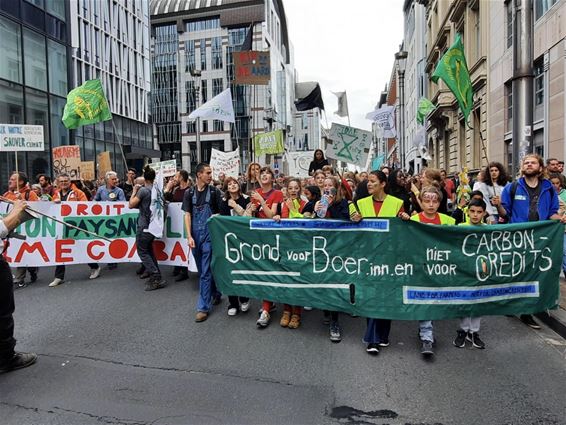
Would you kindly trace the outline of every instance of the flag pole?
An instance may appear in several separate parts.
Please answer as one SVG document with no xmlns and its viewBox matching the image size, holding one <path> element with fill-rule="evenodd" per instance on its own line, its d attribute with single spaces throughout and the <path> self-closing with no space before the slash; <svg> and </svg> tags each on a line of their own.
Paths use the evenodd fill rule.
<svg viewBox="0 0 566 425">
<path fill-rule="evenodd" d="M 117 141 L 120 148 L 122 158 L 124 162 L 125 168 L 124 172 L 127 174 L 128 168 L 128 167 L 124 153 L 122 143 L 119 137 L 118 138 L 117 128 L 116 128 L 114 120 L 112 118 L 112 123 L 114 131 L 114 135 Z"/>
<path fill-rule="evenodd" d="M 486 148 L 485 142 L 481 129 L 481 123 L 479 113 L 479 108 L 472 111 L 475 117 L 477 112 L 477 114 L 478 122 L 480 126 L 479 131 L 480 141 L 483 154 L 484 158 L 486 162 L 486 165 L 489 165 L 489 161 Z M 467 127 L 473 131 L 474 131 L 474 128 L 467 122 Z"/>
</svg>

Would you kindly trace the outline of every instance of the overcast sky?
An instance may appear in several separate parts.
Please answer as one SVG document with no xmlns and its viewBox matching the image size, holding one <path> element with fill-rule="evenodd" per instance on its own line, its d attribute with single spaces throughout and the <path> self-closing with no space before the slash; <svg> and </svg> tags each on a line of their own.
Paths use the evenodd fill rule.
<svg viewBox="0 0 566 425">
<path fill-rule="evenodd" d="M 365 119 L 365 114 L 373 110 L 385 85 L 389 82 L 395 54 L 399 49 L 403 35 L 403 25 L 402 0 L 283 0 L 288 23 L 289 36 L 294 48 L 295 66 L 299 76 L 299 81 L 319 81 L 322 90 L 328 123 L 335 122 L 347 124 L 347 118 L 341 118 L 333 114 L 337 109 L 337 100 L 332 91 L 347 91 L 351 123 L 354 127 L 371 130 L 371 122 Z M 322 124 L 327 127 L 323 113 Z"/>
</svg>

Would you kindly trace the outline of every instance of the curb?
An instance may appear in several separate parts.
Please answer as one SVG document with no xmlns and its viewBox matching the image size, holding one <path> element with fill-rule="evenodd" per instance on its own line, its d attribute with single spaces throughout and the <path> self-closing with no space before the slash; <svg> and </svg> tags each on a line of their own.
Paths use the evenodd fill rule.
<svg viewBox="0 0 566 425">
<path fill-rule="evenodd" d="M 535 314 L 535 316 L 557 333 L 563 338 L 566 339 L 566 311 L 559 307 L 558 309 L 542 313 Z"/>
</svg>

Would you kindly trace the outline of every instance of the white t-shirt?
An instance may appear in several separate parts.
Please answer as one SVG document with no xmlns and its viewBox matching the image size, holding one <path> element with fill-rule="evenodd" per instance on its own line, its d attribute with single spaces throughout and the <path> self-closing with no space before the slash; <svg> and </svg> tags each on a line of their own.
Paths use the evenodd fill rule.
<svg viewBox="0 0 566 425">
<path fill-rule="evenodd" d="M 504 186 L 501 186 L 496 183 L 492 186 L 487 185 L 483 182 L 476 182 L 473 187 L 474 191 L 478 190 L 482 192 L 484 199 L 485 204 L 486 202 L 486 209 L 487 213 L 491 216 L 499 214 L 496 207 L 491 204 L 490 198 L 496 196 L 500 197 Z"/>
</svg>

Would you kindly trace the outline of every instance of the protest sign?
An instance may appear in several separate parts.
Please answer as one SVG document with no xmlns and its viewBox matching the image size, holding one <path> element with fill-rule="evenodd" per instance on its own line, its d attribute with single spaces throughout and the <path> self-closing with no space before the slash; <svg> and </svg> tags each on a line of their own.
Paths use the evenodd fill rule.
<svg viewBox="0 0 566 425">
<path fill-rule="evenodd" d="M 367 163 L 368 156 L 372 143 L 372 133 L 367 131 L 334 123 L 329 132 L 329 139 L 326 152 L 328 158 L 330 158 L 365 167 Z"/>
<path fill-rule="evenodd" d="M 98 177 L 103 179 L 108 171 L 112 171 L 112 168 L 110 156 L 110 152 L 106 151 L 102 152 L 97 155 L 97 161 Z"/>
<path fill-rule="evenodd" d="M 254 150 L 256 156 L 260 156 L 266 154 L 279 154 L 284 152 L 283 131 L 281 130 L 276 130 L 271 132 L 258 134 L 254 136 Z"/>
<path fill-rule="evenodd" d="M 44 202 L 35 202 L 33 208 L 40 212 L 112 240 L 108 242 L 81 231 L 66 227 L 46 217 L 28 221 L 23 224 L 17 229 L 17 233 L 26 236 L 26 240 L 12 239 L 6 253 L 6 259 L 13 266 L 52 266 L 60 264 L 67 264 L 140 262 L 136 248 L 136 236 L 138 209 L 129 209 L 126 202 L 63 202 L 59 204 Z M 189 266 L 189 270 L 197 271 L 196 266 L 188 247 L 184 225 L 184 214 L 179 203 L 171 203 L 168 207 L 168 214 L 165 222 L 163 238 L 153 243 L 158 263 L 166 265 Z M 4 215 L 9 205 L 1 203 L 0 208 L 0 215 Z"/>
<path fill-rule="evenodd" d="M 225 176 L 229 176 L 237 178 L 239 173 L 240 167 L 240 153 L 239 148 L 231 152 L 224 152 L 217 150 L 213 148 L 211 151 L 210 164 L 212 171 L 214 179 L 218 179 L 220 173 L 224 173 Z"/>
<path fill-rule="evenodd" d="M 175 159 L 153 163 L 147 164 L 158 173 L 161 168 L 162 168 L 163 172 L 163 177 L 168 177 L 173 176 L 176 174 L 177 170 L 176 160 Z"/>
<path fill-rule="evenodd" d="M 234 84 L 261 85 L 269 85 L 271 68 L 270 67 L 270 52 L 252 51 L 243 51 L 241 52 L 233 52 L 233 56 L 235 69 L 234 80 Z"/>
<path fill-rule="evenodd" d="M 68 173 L 72 181 L 80 179 L 80 174 L 79 170 L 81 163 L 80 147 L 76 145 L 68 145 L 66 146 L 55 147 L 52 149 L 53 159 L 53 168 L 54 176 L 56 177 L 63 173 Z"/>
<path fill-rule="evenodd" d="M 314 151 L 297 151 L 293 152 L 286 152 L 286 163 L 288 168 L 287 172 L 288 176 L 299 177 L 308 177 L 309 175 L 308 170 L 313 157 L 314 157 Z"/>
<path fill-rule="evenodd" d="M 365 219 L 359 223 L 334 220 L 283 220 L 279 222 L 238 217 L 215 216 L 209 222 L 213 248 L 212 271 L 221 293 L 296 305 L 307 305 L 332 311 L 344 311 L 364 317 L 407 320 L 432 320 L 474 316 L 535 313 L 556 307 L 558 302 L 564 226 L 552 221 L 492 226 L 434 226 L 394 219 Z"/>
<path fill-rule="evenodd" d="M 80 178 L 83 180 L 94 180 L 95 178 L 95 165 L 94 161 L 81 161 L 80 164 Z"/>
<path fill-rule="evenodd" d="M 22 125 L 0 124 L 0 151 L 9 151 L 13 152 L 22 151 L 44 151 L 44 130 L 42 125 Z"/>
<path fill-rule="evenodd" d="M 386 138 L 395 138 L 397 134 L 395 126 L 395 106 L 384 105 L 379 109 L 374 110 L 366 115 L 366 119 L 369 119 L 375 122 L 382 132 L 381 137 Z"/>
</svg>

